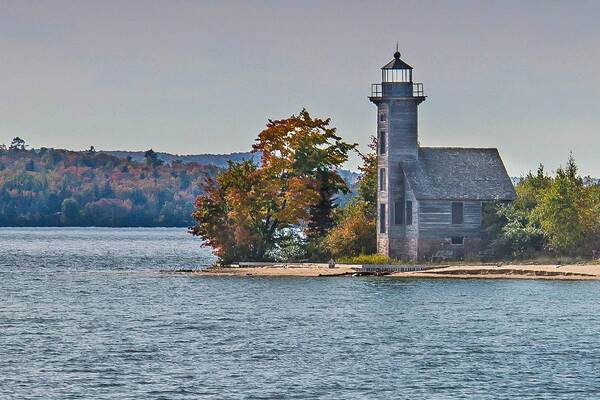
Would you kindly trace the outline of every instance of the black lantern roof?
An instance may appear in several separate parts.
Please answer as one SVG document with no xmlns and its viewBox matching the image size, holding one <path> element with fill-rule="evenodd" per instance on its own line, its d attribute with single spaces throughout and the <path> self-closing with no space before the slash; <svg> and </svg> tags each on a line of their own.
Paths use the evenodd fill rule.
<svg viewBox="0 0 600 400">
<path fill-rule="evenodd" d="M 401 54 L 397 49 L 394 55 L 394 60 L 391 61 L 381 68 L 382 69 L 404 69 L 404 70 L 408 69 L 412 70 L 413 68 L 409 65 L 400 59 Z"/>
</svg>

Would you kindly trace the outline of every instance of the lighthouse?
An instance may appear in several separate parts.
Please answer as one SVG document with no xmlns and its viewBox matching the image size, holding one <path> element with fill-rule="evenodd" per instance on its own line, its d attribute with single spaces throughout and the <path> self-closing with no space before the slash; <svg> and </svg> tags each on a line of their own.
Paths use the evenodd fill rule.
<svg viewBox="0 0 600 400">
<path fill-rule="evenodd" d="M 400 162 L 418 161 L 418 107 L 426 98 L 423 91 L 423 84 L 413 82 L 413 68 L 401 59 L 401 54 L 397 48 L 393 59 L 381 68 L 381 83 L 372 84 L 370 100 L 377 106 L 377 152 L 378 156 L 377 229 L 377 248 L 379 254 L 390 255 L 399 255 L 398 251 L 390 250 L 390 238 L 403 239 L 411 235 L 413 204 L 406 196 L 403 173 Z M 392 247 L 397 244 L 392 239 Z M 406 247 L 404 242 L 402 247 Z"/>
<path fill-rule="evenodd" d="M 461 258 L 468 254 L 478 254 L 485 250 L 489 243 L 486 230 L 482 225 L 482 210 L 485 202 L 494 200 L 508 202 L 516 199 L 516 193 L 496 148 L 420 147 L 418 132 L 418 107 L 426 98 L 423 91 L 423 84 L 413 82 L 413 68 L 401 59 L 401 55 L 397 48 L 393 59 L 381 68 L 381 83 L 372 84 L 369 100 L 377 107 L 377 240 L 377 253 L 391 257 L 411 259 L 452 259 Z"/>
</svg>

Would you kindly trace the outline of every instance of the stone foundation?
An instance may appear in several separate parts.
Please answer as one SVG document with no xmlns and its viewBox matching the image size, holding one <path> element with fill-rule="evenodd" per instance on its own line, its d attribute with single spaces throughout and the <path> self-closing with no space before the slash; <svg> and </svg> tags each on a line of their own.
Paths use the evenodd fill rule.
<svg viewBox="0 0 600 400">
<path fill-rule="evenodd" d="M 452 254 L 454 259 L 463 259 L 469 255 L 478 255 L 487 245 L 490 242 L 481 238 L 469 238 L 465 237 L 462 245 L 451 244 L 451 238 L 426 238 L 420 238 L 418 241 L 418 259 L 423 260 L 430 260 L 434 255 L 440 251 L 449 252 Z"/>
<path fill-rule="evenodd" d="M 386 236 L 377 237 L 377 254 L 384 255 L 398 259 L 421 260 L 429 261 L 440 251 L 445 252 L 444 256 L 450 259 L 463 259 L 470 255 L 478 256 L 480 252 L 486 248 L 489 243 L 488 240 L 481 238 L 471 238 L 465 237 L 462 245 L 452 244 L 451 238 L 389 238 Z"/>
<path fill-rule="evenodd" d="M 485 239 L 479 238 L 464 238 L 464 250 L 465 256 L 474 255 L 479 255 L 480 252 L 486 249 L 486 248 L 490 243 L 490 241 Z"/>
<path fill-rule="evenodd" d="M 388 254 L 388 250 L 389 240 L 387 236 L 378 236 L 377 239 L 377 254 L 387 256 Z"/>
<path fill-rule="evenodd" d="M 417 258 L 417 251 L 418 247 L 416 238 L 390 238 L 389 241 L 389 256 L 393 258 L 402 259 L 408 259 L 413 260 Z"/>
</svg>

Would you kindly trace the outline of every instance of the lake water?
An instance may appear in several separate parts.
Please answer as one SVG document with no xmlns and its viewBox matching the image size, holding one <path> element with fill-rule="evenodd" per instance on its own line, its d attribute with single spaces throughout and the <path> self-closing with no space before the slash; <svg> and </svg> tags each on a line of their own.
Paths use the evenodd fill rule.
<svg viewBox="0 0 600 400">
<path fill-rule="evenodd" d="M 163 269 L 196 268 L 212 263 L 211 253 L 183 229 L 6 229 L 0 229 L 0 398 L 81 399 L 381 399 L 534 398 L 569 399 L 600 398 L 600 282 L 508 280 L 442 280 L 371 278 L 314 278 L 198 277 L 159 274 Z"/>
</svg>

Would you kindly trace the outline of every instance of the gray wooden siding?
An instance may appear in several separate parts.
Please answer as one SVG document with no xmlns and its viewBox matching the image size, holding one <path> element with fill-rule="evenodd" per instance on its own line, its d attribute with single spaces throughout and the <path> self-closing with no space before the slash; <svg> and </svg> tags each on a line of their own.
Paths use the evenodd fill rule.
<svg viewBox="0 0 600 400">
<path fill-rule="evenodd" d="M 413 217 L 412 225 L 406 225 L 406 237 L 417 238 L 419 229 L 419 223 L 420 219 L 419 214 L 420 205 L 415 196 L 413 191 L 407 186 L 406 195 L 405 197 L 407 201 L 412 201 Z"/>
<path fill-rule="evenodd" d="M 393 192 L 391 192 L 390 201 L 392 205 L 390 207 L 390 214 L 389 236 L 396 238 L 416 238 L 418 231 L 418 203 L 412 191 L 405 181 L 403 182 L 401 191 L 397 186 Z M 394 224 L 395 218 L 395 211 L 394 203 L 397 201 L 412 201 L 413 213 L 413 221 L 412 225 L 403 224 L 399 225 Z"/>
<path fill-rule="evenodd" d="M 412 193 L 404 193 L 408 186 L 402 170 L 400 166 L 402 161 L 411 160 L 416 160 L 418 154 L 417 131 L 417 107 L 421 100 L 411 97 L 397 97 L 383 100 L 376 103 L 378 107 L 377 128 L 377 133 L 386 132 L 387 140 L 387 150 L 384 155 L 377 150 L 378 176 L 382 168 L 385 168 L 386 176 L 386 191 L 378 190 L 377 195 L 378 204 L 377 211 L 377 231 L 378 251 L 382 252 L 386 247 L 389 251 L 390 239 L 417 238 L 418 234 L 418 204 Z M 394 205 L 396 201 L 406 201 L 413 200 L 413 225 L 394 225 Z M 386 226 L 385 233 L 381 233 L 381 215 L 380 204 L 386 204 L 385 222 Z M 382 121 L 381 114 L 386 116 Z"/>
<path fill-rule="evenodd" d="M 378 243 L 385 238 L 385 246 L 387 249 L 387 238 L 390 230 L 389 193 L 390 182 L 389 179 L 389 167 L 388 162 L 389 144 L 388 121 L 389 123 L 388 106 L 387 102 L 378 103 L 378 115 L 377 122 L 378 132 L 385 131 L 388 137 L 388 151 L 384 154 L 380 154 L 379 147 L 377 150 L 377 162 L 378 166 L 377 173 L 378 174 L 377 181 L 377 231 Z M 387 211 L 385 216 L 386 224 L 385 233 L 381 233 L 381 227 L 380 204 L 386 204 Z M 386 190 L 384 191 L 380 190 L 380 173 L 382 168 L 384 168 L 386 172 L 385 181 Z M 385 115 L 384 121 L 381 120 L 381 115 Z M 384 245 L 378 245 L 378 249 Z"/>
<path fill-rule="evenodd" d="M 398 161 L 416 160 L 418 151 L 417 114 L 417 102 L 411 99 L 396 100 L 392 101 L 388 115 L 388 141 L 389 145 L 388 152 L 390 157 Z"/>
<path fill-rule="evenodd" d="M 428 200 L 419 202 L 419 236 L 425 238 L 448 238 L 453 236 L 476 237 L 480 237 L 483 231 L 481 224 L 481 201 L 463 201 L 464 206 L 463 211 L 463 224 L 452 224 L 451 219 L 452 201 L 446 201 Z"/>
</svg>

